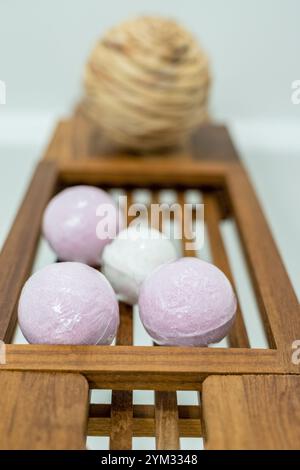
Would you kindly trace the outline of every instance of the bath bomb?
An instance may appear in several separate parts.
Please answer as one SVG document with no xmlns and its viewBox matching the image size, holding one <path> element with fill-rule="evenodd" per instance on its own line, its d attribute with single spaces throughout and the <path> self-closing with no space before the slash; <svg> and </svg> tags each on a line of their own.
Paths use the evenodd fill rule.
<svg viewBox="0 0 300 470">
<path fill-rule="evenodd" d="M 83 344 L 87 345 L 110 344 L 115 337 L 119 323 L 119 309 L 115 294 L 109 283 L 99 271 L 84 264 L 73 262 L 64 262 L 49 265 L 38 271 L 29 278 L 23 287 L 19 301 L 18 312 L 19 325 L 26 339 L 31 343 L 62 344 Z"/>
<path fill-rule="evenodd" d="M 218 268 L 211 264 L 192 257 L 190 258 L 182 258 L 174 262 L 161 266 L 150 275 L 141 287 L 139 299 L 139 311 L 141 320 L 145 328 L 154 341 L 161 345 L 179 346 L 206 346 L 219 341 L 225 337 L 229 331 L 234 319 L 237 303 L 235 295 L 228 279 Z"/>
<path fill-rule="evenodd" d="M 167 262 L 173 261 L 177 258 L 175 248 L 173 244 L 167 237 L 157 230 L 145 226 L 133 227 L 132 226 L 121 231 L 113 242 L 104 248 L 102 262 L 102 271 L 108 279 L 121 300 L 130 304 L 137 304 L 140 286 L 149 274 L 160 265 Z"/>
<path fill-rule="evenodd" d="M 94 266 L 99 265 L 102 251 L 105 245 L 111 242 L 111 239 L 115 237 L 122 225 L 121 217 L 114 201 L 110 195 L 101 189 L 91 186 L 75 186 L 66 189 L 55 196 L 49 203 L 45 211 L 43 221 L 43 233 L 48 242 L 57 255 L 58 259 L 62 261 L 76 261 L 85 263 Z"/>
</svg>

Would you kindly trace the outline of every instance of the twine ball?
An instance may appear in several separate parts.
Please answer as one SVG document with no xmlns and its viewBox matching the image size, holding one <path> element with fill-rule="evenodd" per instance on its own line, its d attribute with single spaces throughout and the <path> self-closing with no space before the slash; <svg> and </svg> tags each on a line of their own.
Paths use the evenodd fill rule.
<svg viewBox="0 0 300 470">
<path fill-rule="evenodd" d="M 206 120 L 208 115 L 207 106 L 210 78 L 208 59 L 195 38 L 175 21 L 156 17 L 140 17 L 120 24 L 108 31 L 96 45 L 89 58 L 84 75 L 85 96 L 83 102 L 83 110 L 96 124 L 107 139 L 118 146 L 143 151 L 169 147 L 182 144 L 190 132 Z"/>
</svg>

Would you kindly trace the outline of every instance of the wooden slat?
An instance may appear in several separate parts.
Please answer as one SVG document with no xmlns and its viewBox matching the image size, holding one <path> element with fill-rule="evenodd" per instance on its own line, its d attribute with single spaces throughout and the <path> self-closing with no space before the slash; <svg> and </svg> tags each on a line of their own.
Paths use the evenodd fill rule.
<svg viewBox="0 0 300 470">
<path fill-rule="evenodd" d="M 214 162 L 224 162 L 229 163 L 234 162 L 238 162 L 239 158 L 231 140 L 229 133 L 226 127 L 222 125 L 208 124 L 200 127 L 193 133 L 189 142 L 188 142 L 187 146 L 190 151 L 191 156 L 194 160 Z"/>
<path fill-rule="evenodd" d="M 205 207 L 205 223 L 206 221 L 209 237 L 209 241 L 214 263 L 222 270 L 234 287 L 234 281 L 225 247 L 221 233 L 219 224 L 221 219 L 220 211 L 218 205 L 218 201 L 213 193 L 203 192 L 203 200 Z M 233 347 L 242 347 L 246 348 L 251 346 L 250 345 L 246 329 L 241 310 L 240 305 L 238 304 L 235 321 L 231 329 L 228 337 L 230 346 Z"/>
<path fill-rule="evenodd" d="M 111 418 L 110 445 L 110 450 L 130 450 L 132 447 L 133 421 L 133 410 L 132 403 L 133 393 L 131 389 L 127 391 L 112 391 Z M 131 346 L 133 343 L 133 328 L 132 307 L 122 302 L 119 303 L 120 313 L 120 323 L 116 340 L 116 344 L 121 346 Z M 127 193 L 127 204 L 129 208 L 132 201 L 132 193 Z M 129 223 L 127 219 L 127 214 L 125 214 L 125 220 Z"/>
<path fill-rule="evenodd" d="M 153 185 L 167 187 L 181 186 L 198 187 L 201 185 L 211 185 L 219 187 L 225 183 L 224 177 L 226 170 L 230 164 L 226 165 L 224 163 L 196 162 L 184 160 L 179 160 L 176 164 L 171 160 L 163 160 L 158 163 L 157 159 L 149 158 L 146 160 L 137 161 L 136 159 L 95 159 L 85 161 L 77 160 L 70 161 L 62 160 L 58 162 L 59 166 L 60 176 L 63 182 L 69 183 L 102 184 L 120 187 L 120 186 L 133 185 L 136 187 L 152 187 Z"/>
<path fill-rule="evenodd" d="M 40 236 L 40 226 L 44 208 L 51 197 L 55 189 L 57 181 L 57 175 L 55 163 L 49 162 L 43 162 L 38 165 L 22 204 L 17 214 L 15 221 L 3 247 L 0 256 L 0 339 L 6 342 L 10 341 L 12 337 L 16 321 L 16 304 L 23 285 L 30 273 L 32 266 L 38 241 Z"/>
<path fill-rule="evenodd" d="M 234 349 L 222 348 L 205 348 L 134 346 L 102 346 L 40 345 L 6 345 L 6 364 L 0 365 L 0 370 L 45 371 L 77 372 L 85 375 L 89 382 L 91 388 L 98 388 L 120 390 L 144 389 L 149 390 L 199 390 L 203 381 L 208 375 L 221 374 L 250 374 L 283 373 L 283 367 L 280 360 L 280 356 L 276 350 L 270 350 L 239 348 Z"/>
<path fill-rule="evenodd" d="M 150 437 L 155 436 L 156 431 L 155 410 L 155 405 L 133 405 L 133 437 Z M 182 437 L 202 437 L 202 429 L 200 415 L 200 408 L 197 406 L 178 406 L 179 423 L 179 435 Z M 111 409 L 110 405 L 94 404 L 90 406 L 90 410 L 88 426 L 88 435 L 93 436 L 106 436 L 110 435 L 111 429 L 111 418 L 110 420 Z"/>
<path fill-rule="evenodd" d="M 64 161 L 70 161 L 74 154 L 76 148 L 73 144 L 72 140 L 73 136 L 73 126 L 72 121 L 68 120 L 64 120 L 59 122 L 44 154 L 43 159 L 48 160 L 55 161 L 56 163 Z"/>
<path fill-rule="evenodd" d="M 201 126 L 192 134 L 190 139 L 185 145 L 172 149 L 167 153 L 163 150 L 158 150 L 151 152 L 151 156 L 160 161 L 171 158 L 174 162 L 190 159 L 199 161 L 218 162 L 231 162 L 238 161 L 238 155 L 234 148 L 227 130 L 225 126 L 207 123 Z M 139 161 L 149 158 L 149 152 L 136 154 L 130 153 L 130 151 L 117 147 L 101 134 L 101 130 L 86 116 L 80 103 L 77 107 L 72 117 L 66 121 L 72 131 L 72 143 L 69 147 L 73 150 L 69 155 L 69 160 L 81 160 L 86 161 L 91 160 L 108 159 L 113 160 L 119 158 L 126 159 L 135 157 Z"/>
<path fill-rule="evenodd" d="M 164 392 L 157 391 L 155 394 L 155 420 L 156 426 L 155 430 L 156 444 L 156 450 L 176 450 L 180 448 L 179 433 L 178 411 L 177 406 L 177 396 L 176 392 L 172 392 L 162 391 Z M 159 204 L 160 200 L 158 191 L 154 191 L 152 194 L 152 204 Z M 162 231 L 163 219 L 159 219 L 156 229 Z"/>
<path fill-rule="evenodd" d="M 90 155 L 94 150 L 94 142 L 98 140 L 99 135 L 99 131 L 91 121 L 86 119 L 84 115 L 76 112 L 70 121 L 72 129 L 72 145 L 73 151 L 69 158 L 72 160 L 80 160 L 83 155 Z"/>
<path fill-rule="evenodd" d="M 211 377 L 204 381 L 202 395 L 203 413 L 205 424 L 205 443 L 207 449 L 223 449 L 227 450 L 234 449 L 267 449 L 272 450 L 285 449 L 300 449 L 300 377 L 291 375 L 279 376 L 234 376 Z"/>
<path fill-rule="evenodd" d="M 156 392 L 155 397 L 155 421 L 156 425 L 155 429 L 156 443 L 156 450 L 175 450 L 180 448 L 179 437 L 179 425 L 178 418 L 177 399 L 176 392 Z"/>
<path fill-rule="evenodd" d="M 297 298 L 287 274 L 268 226 L 246 173 L 239 165 L 234 170 L 228 171 L 226 178 L 228 191 L 244 250 L 249 266 L 250 272 L 264 322 L 270 345 L 279 349 L 285 364 L 285 371 L 299 373 L 299 366 L 294 365 L 291 360 L 291 348 L 294 341 L 300 338 L 300 312 Z"/>
<path fill-rule="evenodd" d="M 187 234 L 187 226 L 188 228 L 188 233 L 189 235 L 193 233 L 193 220 L 186 220 L 187 213 L 186 215 L 183 211 L 182 214 L 181 221 L 180 221 L 182 228 L 182 248 L 183 256 L 188 257 L 197 257 L 197 251 L 195 250 L 187 249 L 187 245 L 191 243 L 191 242 L 195 242 L 195 240 L 191 240 L 186 236 Z M 183 191 L 178 191 L 178 196 L 177 194 L 178 202 L 182 208 L 184 208 L 185 202 L 185 192 Z"/>
<path fill-rule="evenodd" d="M 130 450 L 132 447 L 132 437 L 133 433 L 132 418 L 132 391 L 113 391 L 112 394 L 111 422 L 110 435 L 110 450 Z"/>
<path fill-rule="evenodd" d="M 84 377 L 77 374 L 14 372 L 0 372 L 0 449 L 30 450 L 47 449 L 55 450 L 60 449 L 84 449 L 87 424 L 88 404 L 88 384 Z"/>
<path fill-rule="evenodd" d="M 116 343 L 117 345 L 128 346 L 132 345 L 133 341 L 133 319 L 132 306 L 122 302 L 119 303 L 120 317 L 120 323 L 117 334 Z"/>
<path fill-rule="evenodd" d="M 133 426 L 132 421 L 133 417 L 132 398 L 132 391 L 112 391 L 111 418 L 110 445 L 110 450 L 130 450 L 132 447 L 132 440 Z M 121 302 L 120 305 L 120 324 L 116 343 L 119 345 L 132 345 L 133 340 L 132 327 L 132 307 Z"/>
</svg>

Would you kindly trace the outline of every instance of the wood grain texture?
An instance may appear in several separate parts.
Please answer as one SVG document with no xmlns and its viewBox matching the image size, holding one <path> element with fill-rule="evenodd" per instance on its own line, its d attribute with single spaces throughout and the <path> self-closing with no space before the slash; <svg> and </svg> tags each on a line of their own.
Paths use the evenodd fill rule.
<svg viewBox="0 0 300 470">
<path fill-rule="evenodd" d="M 234 288 L 234 281 L 225 247 L 220 229 L 221 214 L 216 196 L 212 193 L 204 192 L 203 197 L 203 202 L 205 206 L 205 220 L 208 232 L 210 247 L 213 259 L 215 265 L 220 268 L 230 281 Z M 229 343 L 231 347 L 242 347 L 246 348 L 250 346 L 249 340 L 246 329 L 240 306 L 238 303 L 235 321 L 228 335 Z"/>
<path fill-rule="evenodd" d="M 88 382 L 78 374 L 60 374 L 21 372 L 0 372 L 0 387 L 1 391 L 0 398 L 0 450 L 20 449 L 29 450 L 48 449 L 52 450 L 63 449 L 84 449 L 87 424 L 88 402 Z"/>
<path fill-rule="evenodd" d="M 133 437 L 150 437 L 155 436 L 156 430 L 155 409 L 155 405 L 133 405 Z M 201 437 L 202 435 L 201 414 L 199 406 L 178 406 L 178 419 L 179 435 L 182 437 Z M 88 435 L 93 436 L 106 436 L 110 435 L 111 429 L 111 420 L 110 416 L 111 412 L 111 405 L 93 404 L 90 407 L 88 426 Z"/>
<path fill-rule="evenodd" d="M 211 377 L 204 381 L 202 394 L 203 414 L 205 425 L 205 444 L 207 449 L 223 449 L 227 450 L 246 449 L 267 449 L 272 450 L 285 449 L 300 449 L 300 398 L 299 394 L 300 376 L 278 376 L 268 375 L 266 376 L 230 376 Z"/>
<path fill-rule="evenodd" d="M 240 165 L 227 173 L 227 188 L 244 250 L 258 301 L 268 337 L 270 345 L 278 348 L 285 364 L 285 372 L 300 373 L 300 367 L 293 364 L 291 360 L 292 343 L 300 337 L 300 312 L 297 298 L 287 274 L 268 226 L 247 175 Z"/>
<path fill-rule="evenodd" d="M 116 344 L 120 346 L 131 346 L 133 343 L 133 317 L 132 306 L 127 304 L 123 302 L 119 302 L 120 322 L 117 334 L 116 340 Z"/>
<path fill-rule="evenodd" d="M 208 375 L 221 374 L 249 374 L 282 373 L 282 366 L 278 352 L 274 350 L 270 350 L 239 348 L 234 349 L 222 348 L 155 347 L 131 346 L 82 346 L 60 345 L 55 346 L 47 345 L 6 345 L 6 364 L 0 366 L 0 370 L 77 372 L 85 375 L 89 382 L 91 388 L 98 388 L 118 390 L 130 390 L 139 389 L 168 391 L 183 390 L 199 390 L 203 381 Z"/>
<path fill-rule="evenodd" d="M 50 141 L 44 153 L 43 159 L 52 161 L 57 163 L 64 161 L 69 161 L 74 158 L 76 146 L 74 144 L 73 140 L 74 136 L 73 127 L 72 121 L 68 120 L 61 120 L 58 124 Z"/>
<path fill-rule="evenodd" d="M 181 219 L 180 224 L 181 222 L 182 244 L 182 252 L 183 256 L 188 257 L 197 257 L 197 250 L 193 248 L 189 248 L 191 245 L 191 243 L 195 243 L 197 241 L 192 237 L 193 233 L 193 215 L 191 214 L 190 220 L 187 220 L 187 214 L 184 210 L 184 208 L 186 201 L 185 195 L 185 191 L 179 190 L 177 196 L 178 202 L 182 208 Z"/>
<path fill-rule="evenodd" d="M 44 162 L 39 164 L 32 178 L 30 185 L 18 212 L 13 225 L 0 254 L 0 339 L 10 343 L 12 337 L 16 321 L 16 305 L 23 285 L 30 273 L 40 235 L 40 229 L 41 221 L 44 209 L 47 203 L 53 194 L 57 183 L 57 176 L 56 165 L 51 162 Z"/>
<path fill-rule="evenodd" d="M 132 422 L 132 391 L 118 391 L 114 390 L 112 393 L 111 416 L 110 443 L 110 450 L 130 450 L 132 446 L 133 425 Z"/>
<path fill-rule="evenodd" d="M 112 392 L 111 415 L 110 446 L 110 450 L 130 450 L 132 447 L 133 423 L 132 391 L 119 391 L 115 390 Z M 117 336 L 116 344 L 129 346 L 132 345 L 133 339 L 132 307 L 120 301 L 120 324 Z"/>
<path fill-rule="evenodd" d="M 177 398 L 175 392 L 156 392 L 155 397 L 155 419 L 156 427 L 155 431 L 156 441 L 156 450 L 176 450 L 180 448 L 179 439 L 179 426 L 178 417 Z"/>
<path fill-rule="evenodd" d="M 165 160 L 158 162 L 157 159 L 149 158 L 138 162 L 134 159 L 129 159 L 125 160 L 120 158 L 116 160 L 93 159 L 85 161 L 77 160 L 66 161 L 62 159 L 58 163 L 60 178 L 65 184 L 75 184 L 79 183 L 99 185 L 108 185 L 112 187 L 128 186 L 143 187 L 172 187 L 182 186 L 186 187 L 197 188 L 202 185 L 211 185 L 214 187 L 222 187 L 225 181 L 224 177 L 228 165 L 224 163 L 198 162 L 183 159 L 179 161 L 174 166 L 174 161 Z"/>
</svg>

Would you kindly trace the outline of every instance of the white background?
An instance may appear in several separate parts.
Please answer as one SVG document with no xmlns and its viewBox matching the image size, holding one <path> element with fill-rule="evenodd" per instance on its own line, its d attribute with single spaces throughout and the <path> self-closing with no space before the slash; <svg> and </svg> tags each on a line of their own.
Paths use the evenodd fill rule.
<svg viewBox="0 0 300 470">
<path fill-rule="evenodd" d="M 4 240 L 26 187 L 32 170 L 59 118 L 70 113 L 81 93 L 82 70 L 88 53 L 99 36 L 109 26 L 136 13 L 160 13 L 180 19 L 199 39 L 210 56 L 214 79 L 211 97 L 211 111 L 216 120 L 226 121 L 254 184 L 296 291 L 300 297 L 299 216 L 300 190 L 300 106 L 291 103 L 291 83 L 300 78 L 300 0 L 294 0 L 120 0 L 103 1 L 99 0 L 0 0 L 0 80 L 5 80 L 7 87 L 7 105 L 0 105 L 0 247 Z M 254 308 L 245 282 L 241 289 L 243 303 L 251 318 Z M 253 345 L 262 346 L 263 341 L 258 330 L 252 332 Z M 44 250 L 36 266 L 42 266 L 52 256 Z M 238 278 L 243 280 L 243 269 L 232 256 Z M 193 441 L 185 441 L 185 447 L 193 446 Z M 181 396 L 182 403 L 193 399 Z M 143 394 L 135 400 L 146 400 Z"/>
<path fill-rule="evenodd" d="M 0 79 L 7 81 L 8 109 L 53 109 L 68 110 L 80 93 L 82 71 L 87 55 L 100 34 L 108 27 L 137 13 L 160 13 L 180 19 L 199 39 L 210 56 L 215 82 L 212 97 L 212 110 L 218 118 L 260 116 L 299 116 L 299 111 L 290 104 L 290 87 L 293 80 L 299 78 L 300 36 L 299 30 L 300 0 L 87 0 L 0 0 Z"/>
</svg>

